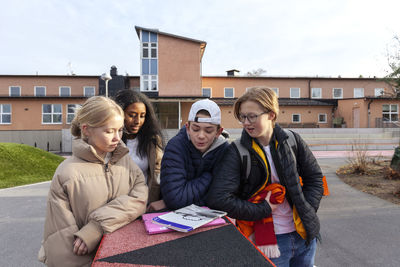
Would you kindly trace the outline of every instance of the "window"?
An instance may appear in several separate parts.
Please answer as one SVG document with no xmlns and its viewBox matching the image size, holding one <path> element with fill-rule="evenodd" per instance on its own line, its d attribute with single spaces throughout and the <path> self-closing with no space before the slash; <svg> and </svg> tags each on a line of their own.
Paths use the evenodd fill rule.
<svg viewBox="0 0 400 267">
<path fill-rule="evenodd" d="M 70 91 L 71 91 L 70 87 L 62 86 L 60 86 L 59 89 L 59 94 L 61 97 L 65 97 L 70 96 Z"/>
<path fill-rule="evenodd" d="M 379 97 L 384 95 L 384 88 L 375 88 L 375 92 L 374 95 L 375 97 Z"/>
<path fill-rule="evenodd" d="M 85 87 L 84 88 L 84 96 L 86 97 L 90 97 L 95 95 L 95 89 L 96 88 L 87 86 Z"/>
<path fill-rule="evenodd" d="M 279 96 L 279 88 L 271 88 L 276 94 L 278 98 Z"/>
<path fill-rule="evenodd" d="M 382 113 L 383 121 L 386 122 L 397 122 L 398 120 L 398 105 L 396 104 L 385 104 L 383 105 L 382 106 Z"/>
<path fill-rule="evenodd" d="M 292 122 L 295 123 L 300 123 L 301 121 L 301 115 L 299 114 L 292 114 Z"/>
<path fill-rule="evenodd" d="M 227 98 L 233 98 L 234 96 L 234 88 L 224 88 L 224 97 Z"/>
<path fill-rule="evenodd" d="M 354 88 L 354 98 L 357 98 L 364 97 L 364 88 Z"/>
<path fill-rule="evenodd" d="M 290 88 L 290 98 L 300 98 L 300 88 Z"/>
<path fill-rule="evenodd" d="M 141 52 L 142 50 L 141 57 L 141 91 L 158 91 L 158 38 L 157 34 L 152 32 L 146 31 L 142 31 L 141 34 L 142 35 L 141 42 Z"/>
<path fill-rule="evenodd" d="M 312 88 L 311 98 L 322 98 L 322 89 L 320 88 Z"/>
<path fill-rule="evenodd" d="M 332 94 L 334 99 L 338 99 L 341 98 L 339 99 L 343 98 L 343 89 L 341 88 L 333 88 L 333 90 Z"/>
<path fill-rule="evenodd" d="M 70 124 L 75 116 L 75 113 L 77 109 L 81 107 L 81 105 L 79 104 L 68 104 L 67 107 L 67 124 Z"/>
<path fill-rule="evenodd" d="M 318 114 L 318 123 L 327 123 L 327 114 L 323 113 L 324 114 L 319 113 L 321 114 Z"/>
<path fill-rule="evenodd" d="M 0 124 L 11 124 L 11 104 L 0 104 Z"/>
<path fill-rule="evenodd" d="M 35 95 L 35 96 L 39 97 L 43 97 L 46 96 L 46 87 L 44 86 L 36 86 L 34 87 Z"/>
<path fill-rule="evenodd" d="M 202 96 L 207 97 L 209 97 L 210 99 L 211 95 L 211 88 L 202 88 Z"/>
<path fill-rule="evenodd" d="M 9 89 L 9 94 L 11 97 L 20 96 L 21 96 L 21 87 L 19 86 L 10 86 Z"/>
<path fill-rule="evenodd" d="M 42 123 L 45 124 L 61 124 L 62 122 L 62 105 L 60 104 L 43 104 L 42 107 Z"/>
</svg>

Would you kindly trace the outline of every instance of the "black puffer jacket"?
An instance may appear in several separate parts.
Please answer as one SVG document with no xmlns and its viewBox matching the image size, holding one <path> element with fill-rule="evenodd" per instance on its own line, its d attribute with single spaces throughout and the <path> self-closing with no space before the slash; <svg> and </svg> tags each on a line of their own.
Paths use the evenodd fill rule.
<svg viewBox="0 0 400 267">
<path fill-rule="evenodd" d="M 293 133 L 297 143 L 296 155 L 297 161 L 297 167 L 288 143 L 288 135 L 276 124 L 270 144 L 271 153 L 281 184 L 285 186 L 287 191 L 286 197 L 291 205 L 295 205 L 307 233 L 307 242 L 311 241 L 318 235 L 320 228 L 319 220 L 316 214 L 323 192 L 322 172 L 314 156 L 302 138 L 297 133 Z M 266 168 L 264 163 L 260 156 L 251 148 L 252 138 L 243 130 L 241 138 L 241 143 L 250 151 L 251 157 L 251 170 L 248 180 L 243 169 L 247 165 L 243 164 L 236 146 L 232 143 L 226 150 L 223 158 L 216 167 L 216 173 L 207 195 L 207 205 L 211 208 L 222 210 L 228 212 L 228 216 L 236 219 L 254 221 L 259 220 L 270 215 L 271 209 L 269 205 L 266 201 L 256 204 L 246 201 L 265 183 L 266 173 Z M 303 181 L 303 187 L 301 187 L 299 180 L 300 175 Z M 276 140 L 278 146 L 275 148 Z"/>
</svg>

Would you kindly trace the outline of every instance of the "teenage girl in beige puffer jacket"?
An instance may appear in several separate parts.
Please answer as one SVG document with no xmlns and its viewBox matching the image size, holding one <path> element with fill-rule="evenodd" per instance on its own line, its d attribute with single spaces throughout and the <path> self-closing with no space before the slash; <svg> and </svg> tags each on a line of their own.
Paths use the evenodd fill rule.
<svg viewBox="0 0 400 267">
<path fill-rule="evenodd" d="M 139 168 L 132 160 L 128 154 L 128 150 L 120 139 L 124 121 L 124 114 L 120 107 L 113 101 L 105 97 L 95 96 L 86 101 L 76 115 L 72 123 L 71 132 L 76 138 L 73 142 L 72 156 L 60 164 L 56 171 L 52 180 L 48 196 L 46 216 L 42 246 L 39 252 L 39 260 L 50 266 L 90 266 L 101 238 L 103 234 L 112 232 L 134 220 L 145 212 L 148 195 L 148 191 L 143 174 Z"/>
</svg>

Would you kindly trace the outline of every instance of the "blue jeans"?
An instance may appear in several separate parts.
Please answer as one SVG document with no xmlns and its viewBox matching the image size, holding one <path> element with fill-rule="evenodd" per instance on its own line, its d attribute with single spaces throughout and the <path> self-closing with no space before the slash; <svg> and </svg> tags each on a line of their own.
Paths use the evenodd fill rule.
<svg viewBox="0 0 400 267">
<path fill-rule="evenodd" d="M 278 267 L 290 267 L 288 266 L 297 267 L 313 267 L 316 251 L 316 239 L 310 242 L 310 243 L 307 247 L 306 242 L 297 232 L 292 232 L 292 233 L 276 235 L 279 248 L 281 255 L 279 258 L 272 258 L 271 261 Z"/>
</svg>

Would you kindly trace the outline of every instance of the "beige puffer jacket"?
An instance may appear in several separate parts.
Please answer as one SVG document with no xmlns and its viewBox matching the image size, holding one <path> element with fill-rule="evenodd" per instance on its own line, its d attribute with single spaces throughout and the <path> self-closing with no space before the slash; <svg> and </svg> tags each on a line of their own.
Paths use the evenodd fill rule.
<svg viewBox="0 0 400 267">
<path fill-rule="evenodd" d="M 98 156 L 94 148 L 79 138 L 73 141 L 73 155 L 60 164 L 56 171 L 52 180 L 48 196 L 46 217 L 44 231 L 44 237 L 38 258 L 48 266 L 90 266 L 103 233 L 110 233 L 129 223 L 134 220 L 145 212 L 148 195 L 148 189 L 143 174 L 140 169 L 132 160 L 128 154 L 128 150 L 122 142 L 120 142 L 107 165 L 102 158 Z M 89 254 L 82 256 L 78 256 L 73 253 L 73 244 L 75 237 L 81 238 L 88 247 Z"/>
</svg>

